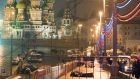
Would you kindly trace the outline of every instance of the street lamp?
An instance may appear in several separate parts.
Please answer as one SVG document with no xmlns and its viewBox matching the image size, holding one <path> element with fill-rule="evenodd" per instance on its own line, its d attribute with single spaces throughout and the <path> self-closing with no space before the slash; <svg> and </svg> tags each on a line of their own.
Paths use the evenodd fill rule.
<svg viewBox="0 0 140 79">
<path fill-rule="evenodd" d="M 93 37 L 94 39 L 93 30 L 94 29 L 90 29 L 90 33 L 91 31 L 90 36 L 89 42 L 90 41 L 89 43 L 92 47 Z"/>
<path fill-rule="evenodd" d="M 102 23 L 102 19 L 103 13 L 102 11 L 99 11 L 100 21 L 100 23 Z"/>
<path fill-rule="evenodd" d="M 80 42 L 80 35 L 79 37 L 81 29 L 83 25 L 82 24 L 78 24 L 77 33 L 78 46 L 78 49 L 80 49 L 80 44 L 79 46 Z"/>
<path fill-rule="evenodd" d="M 105 31 L 106 33 L 106 27 L 104 27 L 104 55 L 106 56 L 107 55 L 106 52 L 106 36 Z M 103 18 L 105 24 L 106 11 L 106 0 L 103 0 L 103 11 L 104 17 Z"/>
<path fill-rule="evenodd" d="M 10 54 L 11 52 L 10 60 L 10 65 L 11 63 L 10 67 L 11 65 L 10 70 L 10 75 L 12 75 L 12 69 L 13 71 L 12 66 L 13 54 L 13 44 L 12 46 L 13 42 L 13 38 L 12 29 L 12 25 L 13 24 L 9 25 L 9 29 L 10 33 L 9 31 L 10 37 L 11 41 L 10 39 L 11 47 L 11 48 L 10 52 L 11 50 Z"/>
<path fill-rule="evenodd" d="M 51 50 L 50 48 L 51 52 L 50 52 L 52 55 L 52 37 L 54 33 L 53 30 L 51 33 L 50 31 L 51 41 Z"/>
<path fill-rule="evenodd" d="M 80 36 L 80 31 L 83 25 L 82 24 L 78 24 L 77 30 L 77 34 L 78 46 L 79 51 L 80 51 L 80 44 L 79 46 L 80 42 L 80 40 L 79 36 L 80 38 L 79 34 Z M 80 71 L 80 63 L 79 65 L 79 73 Z M 79 64 L 80 62 L 80 57 L 78 58 L 79 60 Z M 80 77 L 78 78 L 80 79 Z M 80 54 L 81 53 L 79 53 L 79 54 Z"/>
<path fill-rule="evenodd" d="M 111 66 L 112 66 L 111 77 L 111 79 L 117 79 L 118 75 L 117 77 L 118 72 L 118 68 L 117 57 L 117 21 L 116 16 L 117 18 L 116 14 L 117 16 L 116 2 L 118 0 L 114 0 L 112 1 L 113 5 L 113 20 L 114 18 L 113 26 L 113 54 L 114 58 Z M 113 76 L 116 75 L 116 77 Z"/>
</svg>

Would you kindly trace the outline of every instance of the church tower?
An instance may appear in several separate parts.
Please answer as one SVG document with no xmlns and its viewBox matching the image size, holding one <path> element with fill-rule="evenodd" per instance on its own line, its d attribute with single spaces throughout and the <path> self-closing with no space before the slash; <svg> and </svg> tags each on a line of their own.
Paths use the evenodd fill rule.
<svg viewBox="0 0 140 79">
<path fill-rule="evenodd" d="M 49 8 L 46 0 L 44 0 L 44 3 L 42 5 L 42 18 L 43 24 L 48 24 L 48 10 Z"/>
<path fill-rule="evenodd" d="M 16 11 L 15 7 L 16 3 L 14 0 L 7 0 L 7 5 L 5 6 L 4 13 L 4 20 L 6 21 L 10 21 L 15 20 Z"/>
<path fill-rule="evenodd" d="M 25 13 L 26 7 L 26 2 L 25 4 L 24 0 L 20 0 L 16 5 L 16 9 L 17 9 L 16 13 L 16 17 L 14 22 L 13 23 L 13 28 L 12 26 L 13 30 L 12 33 L 13 31 L 13 38 L 19 39 L 23 37 L 23 30 L 24 26 L 27 22 L 25 20 L 25 16 L 26 18 L 25 14 L 26 12 Z"/>
<path fill-rule="evenodd" d="M 72 26 L 73 24 L 72 13 L 69 7 L 66 7 L 64 11 L 64 14 L 62 19 L 62 23 L 61 26 L 62 24 L 61 29 L 63 29 L 65 38 L 67 36 L 72 36 Z"/>
<path fill-rule="evenodd" d="M 16 5 L 16 1 L 14 0 L 7 0 L 7 4 L 4 9 L 4 23 L 3 21 L 4 29 L 4 36 L 1 37 L 6 38 L 10 38 L 10 37 L 12 34 L 12 27 L 11 23 L 15 21 L 16 15 L 16 11 L 15 7 Z"/>
<path fill-rule="evenodd" d="M 48 8 L 48 24 L 51 25 L 55 25 L 54 22 L 54 6 L 55 0 L 47 0 Z"/>
<path fill-rule="evenodd" d="M 43 25 L 47 27 L 48 25 L 48 30 L 45 31 L 47 32 L 43 34 L 47 34 L 45 36 L 50 39 L 52 38 L 56 38 L 56 27 L 54 19 L 54 6 L 55 0 L 44 0 L 44 2 L 42 6 L 42 11 L 43 11 L 42 15 Z M 52 36 L 52 34 L 53 34 L 53 35 Z"/>
<path fill-rule="evenodd" d="M 16 6 L 17 10 L 17 15 L 16 20 L 19 21 L 24 21 L 25 19 L 25 13 L 26 5 L 24 1 L 22 0 L 20 0 L 19 4 L 18 2 Z"/>
<path fill-rule="evenodd" d="M 41 25 L 42 23 L 42 13 L 41 4 L 40 0 L 31 0 L 31 6 L 29 10 L 30 18 L 30 23 L 32 24 Z"/>
</svg>

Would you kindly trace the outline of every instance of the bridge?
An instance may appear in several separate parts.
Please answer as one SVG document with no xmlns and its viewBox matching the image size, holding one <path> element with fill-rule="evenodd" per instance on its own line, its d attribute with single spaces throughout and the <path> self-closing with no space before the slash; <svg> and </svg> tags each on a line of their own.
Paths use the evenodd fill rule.
<svg viewBox="0 0 140 79">
<path fill-rule="evenodd" d="M 12 44 L 15 45 L 23 46 L 21 45 L 25 46 L 30 47 L 37 47 L 37 46 L 41 47 L 42 45 L 42 47 L 55 48 L 69 48 L 67 49 L 75 48 L 79 48 L 80 45 L 80 48 L 83 48 L 88 46 L 88 41 L 84 39 L 78 39 L 80 40 L 72 39 L 1 39 L 1 43 L 4 44 L 10 45 L 11 44 L 11 40 L 12 40 Z"/>
</svg>

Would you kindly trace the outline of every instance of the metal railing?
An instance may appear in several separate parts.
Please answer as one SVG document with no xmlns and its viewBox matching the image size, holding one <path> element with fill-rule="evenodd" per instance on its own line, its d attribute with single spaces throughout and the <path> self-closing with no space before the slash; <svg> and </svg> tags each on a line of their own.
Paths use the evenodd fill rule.
<svg viewBox="0 0 140 79">
<path fill-rule="evenodd" d="M 74 78 L 79 79 L 77 78 L 86 79 L 113 79 L 111 78 L 116 79 L 132 79 L 131 70 L 130 73 L 128 68 L 128 71 L 127 71 L 123 68 L 127 67 L 125 66 L 124 67 L 121 63 L 125 61 L 125 63 L 129 64 L 127 66 L 129 68 L 131 68 L 130 59 L 129 57 L 125 56 L 116 56 L 118 57 L 113 56 L 107 57 L 109 56 L 94 56 L 90 57 L 84 56 L 70 56 L 72 57 L 64 56 L 55 56 L 54 58 L 51 56 L 45 56 L 46 59 L 46 57 L 50 58 L 49 57 L 55 60 L 55 59 L 59 61 L 60 62 L 56 64 L 58 65 L 50 66 L 47 70 L 46 75 L 44 75 L 45 77 L 45 79 L 76 79 Z M 114 63 L 112 59 L 115 59 L 113 58 L 117 58 L 117 61 L 115 65 L 112 64 Z M 117 70 L 117 72 L 115 74 L 111 73 L 116 71 L 113 71 L 115 67 Z M 34 79 L 38 79 L 36 78 L 34 77 Z M 44 62 L 47 63 L 47 62 L 48 61 Z M 36 75 L 31 75 L 34 76 Z"/>
<path fill-rule="evenodd" d="M 43 59 L 42 63 L 37 63 L 39 64 L 43 64 L 42 67 L 38 67 L 38 69 L 37 70 L 30 73 L 30 75 L 30 77 L 28 77 L 29 75 L 24 75 L 23 77 L 27 76 L 26 78 L 27 79 L 29 78 L 30 79 L 96 79 L 94 78 L 99 79 L 134 79 L 136 78 L 132 77 L 132 73 L 131 69 L 132 67 L 131 65 L 132 63 L 129 56 L 93 56 L 89 57 L 85 56 L 66 56 L 54 55 L 56 56 L 49 55 L 45 55 L 42 57 Z M 113 59 L 117 59 L 117 62 L 114 62 Z M 32 65 L 35 65 L 33 62 Z M 130 71 L 129 69 L 130 67 Z"/>
</svg>

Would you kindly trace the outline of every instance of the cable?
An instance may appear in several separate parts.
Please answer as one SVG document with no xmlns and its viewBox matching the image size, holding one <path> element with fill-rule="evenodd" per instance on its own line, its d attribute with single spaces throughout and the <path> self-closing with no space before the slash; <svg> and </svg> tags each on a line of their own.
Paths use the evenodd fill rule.
<svg viewBox="0 0 140 79">
<path fill-rule="evenodd" d="M 140 10 L 140 8 L 134 15 L 127 19 L 123 19 L 125 20 L 119 18 L 118 16 L 117 18 L 118 20 L 123 22 L 127 22 L 131 20 L 136 16 L 139 14 Z"/>
<path fill-rule="evenodd" d="M 124 4 L 124 5 L 122 5 L 120 6 L 120 4 L 117 5 L 117 8 L 120 8 L 120 9 L 126 7 L 127 5 L 129 5 L 132 0 L 129 0 L 129 1 L 128 0 L 125 0 L 122 4 Z M 127 3 L 125 3 L 126 1 Z M 128 2 L 127 2 L 128 1 Z M 124 4 L 125 3 L 125 4 Z"/>
<path fill-rule="evenodd" d="M 122 15 L 118 14 L 116 15 L 120 18 L 129 18 L 129 16 L 133 14 L 137 11 L 138 11 L 140 7 L 140 2 L 131 12 L 125 15 Z"/>
</svg>

